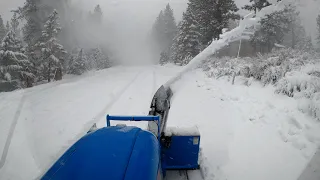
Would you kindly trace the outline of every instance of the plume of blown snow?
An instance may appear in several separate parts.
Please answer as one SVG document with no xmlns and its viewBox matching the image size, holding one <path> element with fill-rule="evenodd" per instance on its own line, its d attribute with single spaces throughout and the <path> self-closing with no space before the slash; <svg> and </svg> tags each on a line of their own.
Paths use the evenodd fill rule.
<svg viewBox="0 0 320 180">
<path fill-rule="evenodd" d="M 262 11 L 257 12 L 256 16 L 253 18 L 253 13 L 251 13 L 247 15 L 240 21 L 239 26 L 230 31 L 224 33 L 220 35 L 220 39 L 219 40 L 215 40 L 206 48 L 189 62 L 179 73 L 164 84 L 164 87 L 167 88 L 178 80 L 187 72 L 193 69 L 198 67 L 201 63 L 217 52 L 219 50 L 224 47 L 230 43 L 238 40 L 242 35 L 247 28 L 252 27 L 257 25 L 261 18 L 262 18 L 266 15 L 278 10 L 283 9 L 284 5 L 292 2 L 292 0 L 282 0 L 282 1 L 266 7 L 261 10 Z"/>
</svg>

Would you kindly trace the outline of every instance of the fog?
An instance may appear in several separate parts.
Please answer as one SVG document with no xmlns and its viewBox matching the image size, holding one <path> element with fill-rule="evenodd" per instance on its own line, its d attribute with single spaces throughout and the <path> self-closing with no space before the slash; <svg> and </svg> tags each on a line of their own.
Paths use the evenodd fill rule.
<svg viewBox="0 0 320 180">
<path fill-rule="evenodd" d="M 24 0 L 0 0 L 0 14 L 3 18 L 5 20 L 9 20 L 11 18 L 12 14 L 10 11 L 17 8 L 19 6 L 24 5 L 22 4 L 26 1 Z"/>
<path fill-rule="evenodd" d="M 151 63 L 157 60 L 156 55 L 151 53 L 150 45 L 148 39 L 148 35 L 153 23 L 161 10 L 162 10 L 168 2 L 173 9 L 175 17 L 177 22 L 181 20 L 182 14 L 185 10 L 187 6 L 187 0 L 71 0 L 71 6 L 82 10 L 84 14 L 93 10 L 96 5 L 100 3 L 103 13 L 103 28 L 97 31 L 91 27 L 88 28 L 89 25 L 83 24 L 79 27 L 82 31 L 79 30 L 78 35 L 82 40 L 79 46 L 85 46 L 94 42 L 101 44 L 114 53 L 119 61 L 131 64 L 144 63 Z M 320 1 L 314 0 L 301 0 L 299 5 L 303 22 L 308 34 L 312 36 L 314 41 L 316 36 L 316 18 L 320 11 Z M 25 0 L 0 0 L 0 13 L 7 21 L 11 16 L 10 10 L 22 5 Z M 240 8 L 250 0 L 234 0 Z M 239 14 L 245 14 L 245 11 L 241 10 Z"/>
<path fill-rule="evenodd" d="M 73 4 L 83 10 L 88 11 L 93 9 L 96 4 L 100 4 L 101 7 L 104 13 L 104 25 L 110 30 L 112 35 L 109 39 L 112 50 L 115 51 L 117 56 L 120 61 L 132 64 L 143 63 L 151 63 L 157 60 L 158 55 L 153 54 L 152 55 L 148 38 L 148 34 L 149 34 L 153 23 L 161 10 L 169 3 L 174 10 L 174 13 L 177 21 L 181 19 L 183 11 L 187 8 L 187 0 L 112 0 L 108 1 L 102 0 L 73 0 Z"/>
</svg>

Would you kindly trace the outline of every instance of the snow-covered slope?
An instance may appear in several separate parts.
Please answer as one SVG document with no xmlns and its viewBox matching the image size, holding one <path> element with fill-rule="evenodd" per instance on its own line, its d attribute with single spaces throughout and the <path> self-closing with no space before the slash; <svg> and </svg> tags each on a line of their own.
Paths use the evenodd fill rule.
<svg viewBox="0 0 320 180">
<path fill-rule="evenodd" d="M 201 133 L 201 166 L 207 179 L 250 180 L 268 180 L 273 179 L 290 180 L 297 179 L 304 169 L 320 142 L 319 125 L 310 118 L 299 111 L 297 102 L 292 98 L 274 94 L 273 87 L 263 88 L 259 85 L 254 84 L 250 87 L 239 85 L 232 86 L 231 83 L 223 80 L 219 81 L 207 78 L 203 72 L 199 70 L 189 73 L 171 88 L 175 93 L 173 97 L 168 122 L 168 126 L 188 127 L 196 125 Z M 79 77 L 71 77 L 59 82 L 39 86 L 30 89 L 0 94 L 0 153 L 2 157 L 0 161 L 0 179 L 33 179 L 39 177 L 63 151 L 86 132 L 95 121 L 100 127 L 105 125 L 105 115 L 109 113 L 115 115 L 146 115 L 149 110 L 150 101 L 154 93 L 161 84 L 165 82 L 182 69 L 174 66 L 159 67 L 155 66 L 147 66 L 145 67 L 117 67 L 102 71 L 89 73 Z M 146 124 L 138 124 L 138 126 L 144 128 Z M 6 141 L 8 137 L 12 140 L 10 144 Z M 20 113 L 16 113 L 19 106 L 21 107 Z M 11 137 L 9 131 L 13 132 Z"/>
</svg>

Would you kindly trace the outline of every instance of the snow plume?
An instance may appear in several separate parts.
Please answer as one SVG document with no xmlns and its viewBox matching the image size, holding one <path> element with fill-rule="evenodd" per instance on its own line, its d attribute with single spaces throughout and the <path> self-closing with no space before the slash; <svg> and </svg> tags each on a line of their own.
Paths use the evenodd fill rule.
<svg viewBox="0 0 320 180">
<path fill-rule="evenodd" d="M 279 2 L 261 9 L 261 11 L 257 12 L 256 16 L 253 19 L 253 13 L 251 13 L 247 15 L 240 21 L 239 26 L 232 30 L 228 32 L 226 32 L 220 35 L 220 39 L 219 40 L 215 40 L 205 49 L 190 61 L 188 65 L 174 77 L 169 80 L 165 85 L 167 88 L 174 83 L 179 79 L 187 72 L 197 67 L 204 61 L 208 58 L 216 53 L 216 52 L 230 43 L 235 41 L 239 39 L 247 28 L 257 25 L 261 18 L 262 18 L 266 15 L 278 10 L 282 9 L 286 3 L 291 3 L 291 0 L 283 0 Z"/>
</svg>

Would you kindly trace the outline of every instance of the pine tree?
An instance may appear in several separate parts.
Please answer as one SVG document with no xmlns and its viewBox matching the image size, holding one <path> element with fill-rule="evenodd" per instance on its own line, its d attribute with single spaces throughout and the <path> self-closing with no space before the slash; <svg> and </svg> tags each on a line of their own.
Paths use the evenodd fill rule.
<svg viewBox="0 0 320 180">
<path fill-rule="evenodd" d="M 190 0 L 189 6 L 191 10 L 191 12 L 199 23 L 200 27 L 200 33 L 202 37 L 201 41 L 204 46 L 207 46 L 214 39 L 219 39 L 223 29 L 228 27 L 230 20 L 234 20 L 240 17 L 236 13 L 238 9 L 233 0 L 207 0 L 203 1 L 199 0 Z"/>
<path fill-rule="evenodd" d="M 201 43 L 200 45 L 200 40 L 201 34 L 199 34 L 199 25 L 195 18 L 194 14 L 191 12 L 191 8 L 187 8 L 187 12 L 183 14 L 183 18 L 181 22 L 182 23 L 179 23 L 178 33 L 176 37 L 174 38 L 174 42 L 171 51 L 173 52 L 171 56 L 172 61 L 176 64 L 184 65 L 188 63 L 191 58 L 195 57 L 200 51 Z"/>
<path fill-rule="evenodd" d="M 9 82 L 14 81 L 18 81 L 20 86 L 24 86 L 31 87 L 33 82 L 34 76 L 31 72 L 30 69 L 32 65 L 25 54 L 23 52 L 21 41 L 16 37 L 15 33 L 11 29 L 4 38 L 1 45 L 0 56 L 0 79 L 3 81 L 7 81 Z"/>
<path fill-rule="evenodd" d="M 6 32 L 9 32 L 11 29 L 9 22 L 10 21 L 7 21 L 6 26 Z"/>
<path fill-rule="evenodd" d="M 24 42 L 28 45 L 28 56 L 38 50 L 34 46 L 39 40 L 42 34 L 42 31 L 47 18 L 53 11 L 55 8 L 60 13 L 59 15 L 63 21 L 61 21 L 62 25 L 61 25 L 64 29 L 59 35 L 59 39 L 62 44 L 67 47 L 74 47 L 78 42 L 70 38 L 82 33 L 74 33 L 74 31 L 69 28 L 73 21 L 73 20 L 77 20 L 83 18 L 80 16 L 75 17 L 75 11 L 80 12 L 74 8 L 70 7 L 70 0 L 23 0 L 25 1 L 24 5 L 20 7 L 15 11 L 19 20 L 23 20 L 23 25 L 20 34 L 22 33 Z M 31 61 L 38 61 L 38 59 L 34 59 Z M 77 29 L 77 31 L 81 31 L 81 29 Z"/>
<path fill-rule="evenodd" d="M 3 20 L 1 16 L 0 14 L 0 43 L 6 34 L 6 29 L 4 25 Z"/>
<path fill-rule="evenodd" d="M 296 6 L 292 5 L 288 5 L 286 8 L 287 12 L 285 15 L 288 16 L 289 24 L 289 32 L 285 34 L 283 45 L 290 47 L 293 49 L 298 48 L 302 48 L 299 46 L 304 46 L 302 47 L 309 46 L 303 43 L 308 43 L 308 38 L 305 29 L 302 25 L 301 20 L 299 14 L 300 14 L 297 10 Z"/>
<path fill-rule="evenodd" d="M 17 15 L 17 13 L 14 13 L 13 17 L 11 18 L 11 22 L 10 23 L 13 31 L 18 35 L 19 31 L 18 27 L 19 25 L 19 21 Z"/>
<path fill-rule="evenodd" d="M 315 49 L 313 45 L 311 36 L 306 36 L 297 43 L 297 49 L 302 50 L 300 51 L 311 52 L 315 50 Z"/>
<path fill-rule="evenodd" d="M 166 42 L 165 41 L 164 49 L 167 49 L 171 47 L 172 45 L 173 38 L 174 38 L 177 32 L 177 27 L 173 13 L 173 11 L 170 6 L 168 3 L 165 9 L 163 14 L 164 34 Z"/>
<path fill-rule="evenodd" d="M 289 14 L 291 13 L 289 9 L 287 8 L 286 8 L 282 10 L 274 12 L 261 19 L 260 24 L 260 28 L 256 31 L 254 35 L 251 39 L 251 41 L 254 47 L 260 47 L 260 52 L 270 52 L 274 46 L 275 43 L 281 44 L 283 42 L 285 34 L 289 32 L 290 31 L 290 27 L 291 19 Z"/>
<path fill-rule="evenodd" d="M 240 18 L 236 13 L 238 9 L 233 0 L 204 0 L 189 0 L 188 7 L 186 13 L 184 13 L 182 22 L 179 26 L 179 30 L 177 35 L 174 39 L 173 45 L 171 49 L 172 51 L 171 59 L 176 63 L 181 64 L 187 64 L 189 61 L 191 59 L 197 55 L 203 47 L 207 46 L 214 39 L 219 39 L 223 29 L 228 27 L 230 20 L 234 20 Z"/>
<path fill-rule="evenodd" d="M 169 55 L 171 53 L 170 49 L 173 43 L 173 39 L 175 36 L 177 32 L 177 27 L 173 13 L 173 11 L 170 6 L 171 5 L 167 4 L 165 9 L 161 11 L 160 12 L 153 26 L 152 31 L 153 40 L 156 42 L 156 51 L 160 53 L 160 54 L 163 52 Z"/>
<path fill-rule="evenodd" d="M 239 19 L 239 15 L 235 13 L 239 10 L 235 4 L 233 0 L 224 0 L 222 1 L 215 1 L 215 9 L 214 7 L 215 12 L 214 12 L 216 19 L 217 24 L 216 29 L 216 31 L 213 37 L 215 39 L 219 39 L 219 35 L 222 34 L 222 30 L 225 28 L 229 28 L 228 27 L 230 20 L 234 20 Z"/>
<path fill-rule="evenodd" d="M 164 15 L 162 9 L 156 19 L 155 23 L 153 24 L 152 31 L 152 35 L 153 39 L 156 43 L 156 49 L 161 52 L 165 43 L 165 30 Z"/>
<path fill-rule="evenodd" d="M 23 38 L 26 43 L 31 47 L 35 45 L 39 40 L 41 36 L 42 28 L 38 25 L 41 25 L 41 23 L 40 23 L 34 19 L 31 18 L 26 20 L 27 21 L 22 31 L 23 31 Z"/>
<path fill-rule="evenodd" d="M 101 9 L 100 5 L 97 5 L 94 10 L 92 17 L 93 17 L 93 21 L 98 24 L 100 24 L 102 21 L 103 14 Z"/>
<path fill-rule="evenodd" d="M 48 18 L 47 22 L 45 23 L 40 42 L 38 42 L 35 46 L 41 48 L 41 56 L 42 60 L 41 65 L 43 68 L 43 75 L 48 81 L 49 83 L 54 77 L 56 80 L 56 76 L 62 76 L 62 74 L 56 74 L 57 72 L 61 72 L 62 69 L 63 59 L 66 52 L 61 44 L 59 44 L 57 39 L 56 38 L 61 29 L 58 22 L 58 14 L 56 10 L 53 11 L 53 12 Z"/>
<path fill-rule="evenodd" d="M 169 61 L 169 56 L 167 52 L 163 51 L 162 53 L 161 51 L 160 58 L 160 65 L 163 65 L 168 63 Z"/>
<path fill-rule="evenodd" d="M 250 0 L 250 3 L 253 3 L 250 5 L 246 5 L 242 8 L 250 11 L 255 11 L 255 14 L 258 10 L 259 11 L 263 8 L 271 5 L 272 4 L 267 1 L 269 0 Z"/>
<path fill-rule="evenodd" d="M 42 34 L 42 32 L 43 26 L 46 20 L 44 19 L 47 18 L 43 15 L 47 14 L 47 13 L 42 0 L 26 0 L 23 7 L 19 7 L 15 12 L 19 14 L 19 18 L 23 18 L 27 21 L 26 22 L 23 28 L 23 37 L 24 42 L 26 42 L 30 48 L 36 44 L 39 40 Z"/>
<path fill-rule="evenodd" d="M 172 63 L 178 64 L 178 59 L 180 52 L 181 54 L 182 48 L 182 44 L 180 43 L 182 43 L 181 39 L 182 33 L 182 20 L 178 25 L 178 31 L 176 36 L 174 37 L 172 46 L 171 46 L 170 50 L 171 54 L 169 56 L 169 61 L 174 62 Z"/>
<path fill-rule="evenodd" d="M 104 54 L 100 48 L 95 48 L 93 51 L 92 57 L 90 58 L 90 62 L 91 60 L 93 64 L 93 68 L 97 69 L 98 70 L 99 70 L 111 67 L 111 65 L 108 57 Z"/>
<path fill-rule="evenodd" d="M 83 49 L 82 49 L 78 52 L 77 56 L 71 56 L 71 60 L 69 66 L 68 73 L 72 74 L 79 75 L 83 74 L 86 70 L 85 58 L 83 53 Z"/>
</svg>

